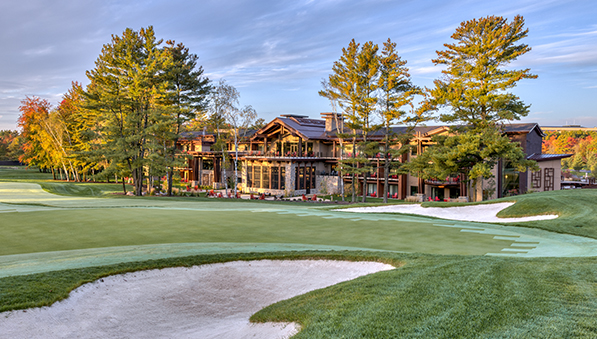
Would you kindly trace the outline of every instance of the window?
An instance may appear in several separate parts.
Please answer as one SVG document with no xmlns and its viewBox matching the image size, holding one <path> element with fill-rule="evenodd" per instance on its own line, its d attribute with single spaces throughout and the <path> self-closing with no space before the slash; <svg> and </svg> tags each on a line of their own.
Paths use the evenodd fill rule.
<svg viewBox="0 0 597 339">
<path fill-rule="evenodd" d="M 502 196 L 506 197 L 520 194 L 519 190 L 520 188 L 519 179 L 519 174 L 508 160 L 504 165 L 503 173 Z"/>
<path fill-rule="evenodd" d="M 247 169 L 247 174 L 246 172 L 247 178 L 247 187 L 253 188 L 253 166 L 248 166 Z"/>
<path fill-rule="evenodd" d="M 545 191 L 554 190 L 554 168 L 545 168 L 544 171 L 544 189 Z"/>
<path fill-rule="evenodd" d="M 539 170 L 539 171 L 531 173 L 531 187 L 534 188 L 541 188 L 542 174 L 541 170 Z"/>
<path fill-rule="evenodd" d="M 418 187 L 416 186 L 410 186 L 410 195 L 412 196 L 416 196 L 418 193 Z"/>
<path fill-rule="evenodd" d="M 260 188 L 261 186 L 261 167 L 259 166 L 254 166 L 254 175 L 253 179 L 254 184 L 253 187 L 256 188 Z"/>
<path fill-rule="evenodd" d="M 282 166 L 280 168 L 280 189 L 284 190 L 285 188 L 285 168 L 286 167 Z"/>
<path fill-rule="evenodd" d="M 213 159 L 203 159 L 203 164 L 202 169 L 205 170 L 213 170 L 214 166 Z"/>
<path fill-rule="evenodd" d="M 270 168 L 265 166 L 263 166 L 262 169 L 262 183 L 261 188 L 267 189 L 271 188 L 268 186 L 270 185 L 269 178 L 269 172 Z"/>
<path fill-rule="evenodd" d="M 297 167 L 297 179 L 296 188 L 297 190 L 301 190 L 304 189 L 304 180 L 303 182 L 304 174 L 304 167 Z"/>
<path fill-rule="evenodd" d="M 271 189 L 279 189 L 279 167 L 271 167 Z"/>
</svg>

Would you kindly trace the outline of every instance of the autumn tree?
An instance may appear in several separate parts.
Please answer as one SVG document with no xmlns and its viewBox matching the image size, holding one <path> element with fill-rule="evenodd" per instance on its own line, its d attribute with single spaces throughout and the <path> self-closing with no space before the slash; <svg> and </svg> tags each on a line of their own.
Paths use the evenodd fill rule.
<svg viewBox="0 0 597 339">
<path fill-rule="evenodd" d="M 452 160 L 467 165 L 454 170 L 474 178 L 479 190 L 483 178 L 487 178 L 491 175 L 489 170 L 501 157 L 512 162 L 521 169 L 527 165 L 509 145 L 507 136 L 501 132 L 503 123 L 520 119 L 528 114 L 529 106 L 524 104 L 519 97 L 508 91 L 514 87 L 520 80 L 537 78 L 528 69 L 514 70 L 507 67 L 510 63 L 531 50 L 528 45 L 519 43 L 528 33 L 528 29 L 524 29 L 524 19 L 518 15 L 509 23 L 503 17 L 489 16 L 489 17 L 462 22 L 451 37 L 456 41 L 450 44 L 444 44 L 445 50 L 437 51 L 438 58 L 433 60 L 433 64 L 446 66 L 442 78 L 434 81 L 434 87 L 426 90 L 430 99 L 425 103 L 430 110 L 449 109 L 438 116 L 441 122 L 459 125 L 453 128 L 454 136 L 440 140 L 436 147 L 447 150 L 446 146 L 458 141 L 458 150 L 464 152 Z M 434 171 L 442 162 L 434 157 L 435 163 L 426 170 L 427 175 L 435 175 L 446 171 Z M 478 140 L 478 137 L 498 138 L 494 140 Z M 497 149 L 498 145 L 506 147 Z M 492 146 L 491 150 L 483 149 Z M 460 144 L 467 142 L 471 144 Z"/>
<path fill-rule="evenodd" d="M 19 132 L 10 130 L 0 130 L 0 161 L 5 160 L 16 160 L 18 159 L 13 152 L 13 148 L 10 146 L 17 141 L 18 136 L 19 138 Z"/>
</svg>

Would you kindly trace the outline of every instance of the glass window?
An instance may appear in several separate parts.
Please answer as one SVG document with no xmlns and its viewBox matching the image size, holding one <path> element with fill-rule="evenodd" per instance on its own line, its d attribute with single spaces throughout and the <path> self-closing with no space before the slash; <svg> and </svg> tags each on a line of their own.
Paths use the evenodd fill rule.
<svg viewBox="0 0 597 339">
<path fill-rule="evenodd" d="M 203 162 L 202 170 L 213 170 L 214 162 L 213 164 L 213 159 L 205 159 L 204 157 Z"/>
<path fill-rule="evenodd" d="M 297 185 L 297 189 L 300 190 L 304 189 L 304 167 L 298 167 L 297 170 L 298 176 Z"/>
<path fill-rule="evenodd" d="M 261 188 L 267 189 L 271 188 L 268 186 L 270 185 L 269 178 L 269 171 L 270 167 L 263 166 L 262 169 L 262 184 Z"/>
<path fill-rule="evenodd" d="M 247 187 L 252 188 L 253 182 L 253 166 L 248 166 L 247 169 L 247 174 L 246 172 L 247 178 Z"/>
<path fill-rule="evenodd" d="M 504 165 L 502 173 L 503 174 L 502 195 L 504 197 L 520 194 L 519 187 L 520 189 L 519 182 L 519 174 L 511 164 L 508 160 Z"/>
<path fill-rule="evenodd" d="M 271 189 L 279 189 L 279 167 L 272 167 L 271 170 Z"/>
<path fill-rule="evenodd" d="M 285 166 L 281 166 L 280 169 L 280 189 L 284 190 L 285 188 Z"/>
<path fill-rule="evenodd" d="M 261 166 L 254 166 L 254 174 L 253 179 L 254 184 L 253 187 L 256 188 L 260 188 L 261 186 Z"/>
<path fill-rule="evenodd" d="M 410 195 L 412 196 L 416 196 L 418 193 L 418 187 L 416 186 L 411 186 L 410 189 Z"/>
</svg>

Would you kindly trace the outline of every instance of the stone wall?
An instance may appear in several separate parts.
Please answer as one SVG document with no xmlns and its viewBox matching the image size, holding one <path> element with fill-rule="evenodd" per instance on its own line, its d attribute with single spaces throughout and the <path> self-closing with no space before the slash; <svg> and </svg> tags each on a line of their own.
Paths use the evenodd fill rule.
<svg viewBox="0 0 597 339">
<path fill-rule="evenodd" d="M 338 180 L 338 176 L 326 176 L 316 175 L 316 190 L 317 194 L 339 194 Z"/>
</svg>

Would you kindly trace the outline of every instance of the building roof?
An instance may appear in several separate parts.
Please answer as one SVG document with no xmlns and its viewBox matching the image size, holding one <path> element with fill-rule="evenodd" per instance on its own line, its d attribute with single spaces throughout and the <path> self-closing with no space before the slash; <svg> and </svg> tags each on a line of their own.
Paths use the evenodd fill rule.
<svg viewBox="0 0 597 339">
<path fill-rule="evenodd" d="M 541 137 L 545 136 L 545 135 L 537 123 L 516 123 L 512 124 L 508 123 L 503 125 L 504 127 L 504 132 L 510 134 L 527 134 L 531 133 L 535 129 Z"/>
<path fill-rule="evenodd" d="M 557 160 L 570 157 L 573 155 L 571 154 L 540 154 L 534 153 L 527 157 L 527 160 L 533 160 L 538 162 L 552 160 Z"/>
</svg>

